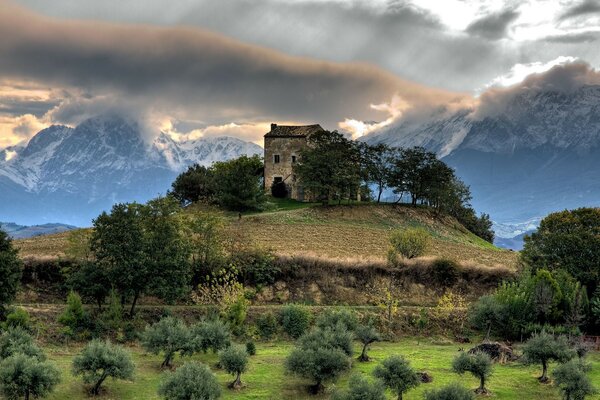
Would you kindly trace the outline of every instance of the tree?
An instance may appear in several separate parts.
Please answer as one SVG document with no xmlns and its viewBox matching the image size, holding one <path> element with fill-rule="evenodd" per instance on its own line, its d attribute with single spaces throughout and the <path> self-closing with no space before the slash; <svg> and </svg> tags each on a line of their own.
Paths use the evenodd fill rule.
<svg viewBox="0 0 600 400">
<path fill-rule="evenodd" d="M 292 338 L 296 339 L 306 332 L 310 324 L 311 316 L 309 311 L 303 306 L 292 304 L 290 304 L 283 307 L 280 312 L 281 324 L 285 333 L 287 333 Z"/>
<path fill-rule="evenodd" d="M 217 203 L 221 206 L 231 210 L 239 211 L 260 209 L 265 200 L 262 184 L 262 178 L 263 164 L 261 159 L 257 155 L 250 157 L 243 155 L 241 157 L 227 161 L 215 162 L 212 167 L 215 190 L 215 198 Z"/>
<path fill-rule="evenodd" d="M 98 307 L 100 311 L 109 293 L 111 285 L 110 279 L 106 270 L 99 265 L 89 261 L 83 261 L 69 276 L 67 282 L 70 287 L 88 301 L 93 301 Z"/>
<path fill-rule="evenodd" d="M 80 296 L 76 292 L 70 291 L 67 297 L 67 306 L 62 314 L 59 316 L 58 321 L 67 328 L 68 334 L 71 335 L 82 330 L 87 326 L 88 316 L 84 309 Z"/>
<path fill-rule="evenodd" d="M 431 170 L 433 163 L 437 161 L 435 154 L 427 151 L 421 147 L 416 147 L 407 149 L 399 149 L 392 161 L 393 166 L 390 178 L 390 186 L 394 187 L 395 192 L 401 194 L 406 191 L 411 197 L 411 205 L 416 206 L 419 200 L 424 199 L 427 191 L 427 179 L 434 176 Z"/>
<path fill-rule="evenodd" d="M 375 342 L 381 340 L 380 334 L 372 324 L 368 324 L 364 325 L 360 325 L 356 328 L 355 333 L 356 339 L 360 341 L 363 345 L 361 353 L 358 358 L 360 362 L 365 362 L 369 361 L 369 357 L 367 353 L 368 348 L 370 344 Z"/>
<path fill-rule="evenodd" d="M 165 376 L 159 387 L 158 393 L 166 400 L 188 400 L 192 399 L 213 400 L 219 399 L 221 395 L 221 388 L 217 379 L 206 365 L 196 362 L 189 362 L 181 366 L 176 371 Z"/>
<path fill-rule="evenodd" d="M 392 154 L 392 150 L 387 145 L 383 144 L 370 145 L 366 143 L 360 143 L 359 147 L 361 159 L 362 171 L 363 180 L 368 183 L 376 185 L 377 189 L 377 203 L 380 203 L 382 194 L 388 185 L 390 174 L 390 165 Z"/>
<path fill-rule="evenodd" d="M 469 312 L 470 320 L 473 326 L 478 329 L 485 331 L 486 333 L 485 341 L 489 341 L 490 332 L 498 327 L 502 318 L 502 306 L 493 295 L 486 295 L 479 298 L 478 301 L 473 304 Z"/>
<path fill-rule="evenodd" d="M 188 348 L 191 337 L 190 331 L 184 323 L 179 319 L 172 317 L 165 317 L 158 322 L 150 326 L 146 327 L 145 331 L 142 335 L 141 342 L 144 349 L 149 352 L 155 354 L 164 353 L 164 358 L 161 367 L 171 367 L 171 361 L 176 352 L 183 352 Z"/>
<path fill-rule="evenodd" d="M 386 400 L 385 387 L 378 381 L 371 383 L 364 377 L 358 374 L 352 374 L 349 380 L 349 387 L 348 391 L 344 392 L 339 391 L 334 393 L 333 400 Z"/>
<path fill-rule="evenodd" d="M 556 338 L 552 335 L 542 331 L 540 334 L 534 334 L 524 345 L 523 350 L 524 360 L 526 364 L 542 364 L 542 375 L 537 379 L 544 384 L 549 381 L 547 374 L 548 366 L 549 361 L 567 362 L 576 356 L 575 352 L 569 347 L 567 339 L 563 336 Z"/>
<path fill-rule="evenodd" d="M 486 381 L 492 375 L 492 362 L 488 354 L 480 352 L 473 354 L 462 352 L 453 360 L 452 367 L 453 371 L 461 375 L 466 372 L 470 372 L 474 376 L 480 380 L 480 385 L 474 392 L 478 394 L 488 394 L 489 392 L 485 386 Z"/>
<path fill-rule="evenodd" d="M 380 365 L 376 366 L 373 372 L 374 376 L 380 380 L 381 380 L 384 385 L 397 395 L 398 400 L 402 399 L 404 393 L 413 388 L 419 385 L 420 381 L 418 376 L 407 360 L 401 356 L 391 356 L 384 360 Z"/>
<path fill-rule="evenodd" d="M 592 384 L 586 373 L 591 370 L 591 366 L 580 360 L 572 360 L 558 366 L 552 373 L 554 380 L 554 384 L 562 391 L 564 400 L 584 400 L 587 396 L 595 394 L 596 390 Z"/>
<path fill-rule="evenodd" d="M 0 229 L 0 282 L 2 282 L 2 289 L 0 292 L 0 319 L 2 319 L 4 315 L 4 308 L 14 300 L 18 289 L 22 273 L 22 263 L 18 256 L 18 250 L 14 248 L 12 241 L 6 232 Z"/>
<path fill-rule="evenodd" d="M 5 331 L 0 334 L 0 359 L 5 359 L 17 354 L 23 354 L 27 356 L 35 358 L 41 361 L 45 361 L 45 356 L 39 347 L 35 343 L 31 335 L 23 327 L 8 327 Z"/>
<path fill-rule="evenodd" d="M 44 397 L 51 392 L 60 381 L 60 373 L 56 367 L 52 364 L 24 354 L 18 353 L 0 361 L 0 393 L 7 399 L 17 399 L 22 397 L 26 400 Z"/>
<path fill-rule="evenodd" d="M 333 348 L 341 350 L 348 356 L 352 356 L 353 352 L 353 345 L 352 343 L 353 337 L 352 333 L 345 328 L 342 324 L 338 324 L 335 327 L 317 328 L 303 335 L 298 341 L 298 345 L 303 349 L 314 348 L 315 346 L 322 347 Z"/>
<path fill-rule="evenodd" d="M 232 345 L 219 353 L 219 363 L 227 372 L 235 376 L 234 381 L 230 383 L 230 388 L 238 389 L 242 387 L 241 374 L 246 371 L 249 359 L 247 351 L 241 346 Z"/>
<path fill-rule="evenodd" d="M 323 389 L 323 383 L 336 378 L 345 371 L 350 368 L 350 362 L 346 354 L 338 348 L 316 347 L 305 349 L 299 347 L 295 348 L 286 359 L 285 364 L 288 371 L 305 378 L 309 379 L 314 383 L 311 387 L 312 393 L 317 393 Z"/>
<path fill-rule="evenodd" d="M 170 195 L 177 199 L 182 206 L 184 206 L 201 201 L 207 203 L 214 200 L 215 190 L 214 171 L 210 168 L 197 164 L 193 164 L 184 172 L 177 176 L 171 187 Z"/>
<path fill-rule="evenodd" d="M 129 354 L 126 350 L 119 346 L 114 345 L 107 341 L 93 340 L 86 345 L 80 354 L 73 359 L 73 375 L 77 376 L 81 375 L 85 384 L 92 384 L 91 393 L 94 395 L 98 395 L 102 384 L 108 376 L 114 379 L 133 380 L 134 365 Z"/>
<path fill-rule="evenodd" d="M 334 328 L 341 324 L 345 328 L 350 331 L 354 331 L 358 324 L 357 316 L 353 311 L 345 308 L 337 310 L 326 310 L 317 318 L 316 322 L 316 326 L 323 329 L 328 328 Z"/>
<path fill-rule="evenodd" d="M 428 232 L 421 228 L 410 228 L 406 229 L 393 231 L 390 236 L 391 251 L 394 255 L 398 254 L 407 259 L 423 256 L 429 244 L 430 236 Z"/>
<path fill-rule="evenodd" d="M 472 391 L 469 390 L 457 383 L 452 383 L 437 390 L 426 391 L 424 397 L 425 400 L 474 400 L 475 397 Z"/>
<path fill-rule="evenodd" d="M 540 269 L 536 273 L 532 281 L 532 287 L 529 299 L 537 320 L 544 324 L 550 322 L 558 316 L 558 307 L 562 299 L 562 293 L 560 287 L 550 272 L 544 269 Z"/>
<path fill-rule="evenodd" d="M 230 346 L 231 342 L 231 334 L 228 327 L 221 321 L 217 319 L 213 320 L 205 320 L 193 325 L 190 329 L 191 338 L 188 347 L 184 353 L 188 354 L 201 351 L 205 353 L 210 349 L 215 353 Z"/>
</svg>

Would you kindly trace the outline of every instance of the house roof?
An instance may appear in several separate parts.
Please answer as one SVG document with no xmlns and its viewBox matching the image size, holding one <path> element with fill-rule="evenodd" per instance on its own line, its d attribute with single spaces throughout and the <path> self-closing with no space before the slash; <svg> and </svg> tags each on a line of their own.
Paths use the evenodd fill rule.
<svg viewBox="0 0 600 400">
<path fill-rule="evenodd" d="M 306 137 L 316 132 L 323 131 L 323 128 L 318 124 L 299 126 L 283 125 L 271 124 L 271 131 L 263 135 L 266 137 Z"/>
</svg>

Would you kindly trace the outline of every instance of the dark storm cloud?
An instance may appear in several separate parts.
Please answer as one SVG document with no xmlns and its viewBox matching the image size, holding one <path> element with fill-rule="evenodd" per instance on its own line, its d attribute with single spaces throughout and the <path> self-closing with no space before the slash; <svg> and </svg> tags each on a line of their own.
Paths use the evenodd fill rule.
<svg viewBox="0 0 600 400">
<path fill-rule="evenodd" d="M 505 10 L 504 11 L 490 14 L 472 22 L 465 30 L 470 34 L 493 40 L 497 40 L 506 37 L 510 24 L 518 18 L 519 14 L 516 10 Z"/>
<path fill-rule="evenodd" d="M 3 97 L 0 100 L 0 114 L 13 115 L 31 114 L 40 117 L 47 113 L 48 111 L 57 106 L 60 102 L 57 100 L 42 101 L 36 100 L 23 100 L 19 98 Z"/>
<path fill-rule="evenodd" d="M 563 20 L 567 19 L 591 14 L 600 13 L 600 1 L 596 0 L 585 0 L 580 3 L 568 8 L 560 15 L 559 20 Z"/>
</svg>

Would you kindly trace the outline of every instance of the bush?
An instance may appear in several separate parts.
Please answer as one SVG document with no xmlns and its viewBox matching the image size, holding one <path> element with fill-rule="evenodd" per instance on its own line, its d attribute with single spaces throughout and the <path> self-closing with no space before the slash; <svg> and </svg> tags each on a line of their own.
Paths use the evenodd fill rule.
<svg viewBox="0 0 600 400">
<path fill-rule="evenodd" d="M 303 335 L 307 330 L 310 324 L 311 316 L 309 310 L 302 306 L 291 304 L 283 307 L 280 313 L 281 322 L 284 332 L 288 334 L 292 338 L 296 339 Z"/>
<path fill-rule="evenodd" d="M 356 315 L 353 311 L 346 309 L 341 309 L 339 310 L 327 310 L 323 313 L 317 318 L 316 325 L 320 328 L 324 329 L 328 327 L 331 328 L 336 328 L 340 324 L 346 329 L 350 331 L 354 331 L 356 329 L 358 322 Z"/>
<path fill-rule="evenodd" d="M 220 350 L 224 349 L 231 344 L 231 335 L 229 329 L 224 323 L 217 319 L 213 320 L 202 321 L 192 326 L 190 330 L 191 332 L 191 338 L 187 353 L 199 352 L 200 351 L 206 353 L 209 349 L 216 353 Z"/>
<path fill-rule="evenodd" d="M 244 333 L 245 325 L 244 324 L 246 319 L 249 302 L 245 297 L 243 293 L 239 293 L 234 301 L 227 305 L 224 311 L 224 318 L 229 324 L 232 330 L 235 335 L 241 335 Z"/>
<path fill-rule="evenodd" d="M 390 236 L 391 251 L 393 255 L 399 255 L 407 259 L 423 256 L 430 240 L 430 236 L 428 232 L 422 228 L 411 228 L 407 229 L 394 231 Z"/>
<path fill-rule="evenodd" d="M 13 301 L 16 295 L 22 275 L 22 263 L 18 256 L 18 251 L 14 247 L 10 238 L 7 233 L 0 229 L 0 282 L 2 282 L 2 289 L 0 292 L 0 319 L 4 314 L 4 307 Z"/>
<path fill-rule="evenodd" d="M 119 346 L 114 345 L 107 341 L 93 340 L 86 345 L 80 354 L 75 357 L 73 361 L 73 375 L 77 376 L 82 375 L 84 383 L 93 385 L 91 391 L 92 395 L 98 395 L 102 384 L 106 378 L 110 377 L 114 379 L 133 380 L 134 365 L 129 354 L 126 350 Z"/>
<path fill-rule="evenodd" d="M 373 372 L 374 376 L 382 382 L 384 386 L 388 387 L 391 391 L 397 395 L 399 400 L 401 400 L 403 393 L 419 385 L 420 380 L 417 374 L 406 359 L 400 356 L 391 356 L 383 361 L 380 365 L 376 366 Z"/>
<path fill-rule="evenodd" d="M 237 266 L 239 266 L 243 274 L 245 284 L 260 286 L 271 285 L 278 279 L 281 273 L 281 269 L 274 261 L 274 256 L 270 252 L 259 249 L 252 249 L 248 250 L 242 251 L 232 257 L 232 263 Z"/>
<path fill-rule="evenodd" d="M 24 354 L 15 354 L 5 359 L 0 362 L 0 393 L 7 399 L 16 399 L 24 397 L 25 399 L 43 397 L 52 392 L 54 388 L 60 381 L 60 373 L 56 367 L 52 364 Z"/>
<path fill-rule="evenodd" d="M 459 266 L 457 262 L 453 260 L 445 258 L 435 259 L 432 264 L 432 277 L 435 283 L 441 286 L 446 287 L 451 287 L 455 285 L 458 280 L 460 276 L 460 271 Z"/>
<path fill-rule="evenodd" d="M 503 317 L 503 312 L 502 305 L 494 296 L 486 295 L 479 298 L 471 307 L 469 311 L 469 316 L 471 324 L 477 329 L 486 332 L 485 340 L 489 340 L 489 336 L 492 330 L 492 329 L 497 330 Z"/>
<path fill-rule="evenodd" d="M 70 287 L 88 301 L 95 303 L 100 310 L 109 293 L 111 285 L 110 278 L 106 270 L 96 263 L 88 262 L 84 262 L 73 272 L 68 277 L 67 282 Z"/>
<path fill-rule="evenodd" d="M 40 348 L 36 346 L 32 337 L 27 331 L 20 327 L 10 327 L 0 335 L 0 359 L 4 359 L 17 354 L 23 354 L 27 356 L 35 358 L 41 361 L 45 360 L 45 357 Z"/>
<path fill-rule="evenodd" d="M 221 398 L 221 387 L 217 379 L 207 366 L 197 362 L 189 362 L 178 368 L 175 372 L 166 374 L 159 387 L 158 393 L 166 400 L 188 400 L 192 399 L 215 400 Z"/>
<path fill-rule="evenodd" d="M 68 336 L 72 336 L 85 330 L 88 326 L 89 319 L 87 314 L 84 309 L 80 296 L 72 290 L 67 297 L 67 306 L 64 312 L 59 317 L 58 322 L 65 326 L 66 328 L 64 332 Z"/>
<path fill-rule="evenodd" d="M 358 374 L 353 374 L 350 378 L 348 391 L 344 392 L 335 392 L 331 400 L 386 400 L 385 387 L 378 381 L 371 383 L 364 377 Z"/>
<path fill-rule="evenodd" d="M 256 322 L 257 329 L 259 334 L 261 338 L 267 340 L 272 338 L 276 334 L 278 330 L 278 326 L 277 319 L 273 313 L 269 312 L 264 314 L 259 315 Z"/>
<path fill-rule="evenodd" d="M 252 341 L 250 341 L 246 343 L 246 351 L 248 355 L 252 356 L 256 355 L 256 346 L 254 342 Z"/>
<path fill-rule="evenodd" d="M 371 343 L 381 340 L 380 334 L 372 324 L 368 324 L 366 325 L 360 325 L 356 328 L 355 333 L 356 339 L 360 341 L 363 345 L 362 349 L 361 354 L 358 359 L 363 362 L 369 361 L 369 357 L 367 353 L 368 347 Z"/>
<path fill-rule="evenodd" d="M 486 380 L 492 375 L 492 363 L 491 358 L 487 354 L 479 352 L 474 354 L 470 354 L 465 352 L 461 352 L 453 361 L 452 366 L 453 371 L 461 375 L 466 372 L 470 372 L 474 376 L 480 380 L 480 386 L 474 391 L 479 394 L 487 394 L 490 392 L 486 389 L 485 384 Z"/>
<path fill-rule="evenodd" d="M 474 400 L 475 398 L 473 392 L 465 388 L 457 383 L 452 383 L 437 390 L 426 391 L 424 397 L 425 400 Z"/>
<path fill-rule="evenodd" d="M 144 349 L 149 352 L 155 354 L 164 353 L 164 359 L 160 367 L 170 367 L 172 359 L 176 352 L 183 352 L 188 349 L 190 340 L 190 332 L 184 322 L 178 319 L 171 317 L 167 317 L 162 319 L 158 322 L 150 326 L 148 326 L 142 336 L 141 342 Z"/>
<path fill-rule="evenodd" d="M 542 374 L 538 379 L 540 382 L 545 383 L 549 381 L 547 374 L 548 363 L 551 361 L 565 362 L 570 360 L 576 356 L 575 351 L 570 348 L 566 338 L 563 335 L 557 338 L 543 331 L 542 333 L 534 335 L 525 343 L 523 350 L 524 360 L 526 364 L 541 364 L 543 369 Z"/>
<path fill-rule="evenodd" d="M 288 190 L 287 186 L 284 181 L 280 181 L 278 182 L 274 182 L 271 186 L 271 193 L 273 197 L 278 198 L 286 198 L 288 195 Z"/>
<path fill-rule="evenodd" d="M 353 352 L 353 336 L 351 332 L 345 329 L 342 325 L 338 325 L 336 328 L 328 328 L 324 329 L 318 328 L 311 331 L 303 335 L 298 341 L 300 347 L 305 348 L 311 348 L 316 346 L 340 349 L 348 356 L 352 356 Z"/>
<path fill-rule="evenodd" d="M 580 360 L 573 360 L 566 363 L 559 365 L 553 372 L 554 383 L 560 390 L 563 394 L 565 399 L 573 399 L 582 400 L 586 398 L 584 397 L 597 393 L 586 373 L 591 370 L 591 366 Z"/>
<path fill-rule="evenodd" d="M 323 383 L 336 378 L 341 374 L 350 368 L 350 361 L 345 353 L 338 348 L 317 347 L 306 349 L 299 347 L 295 348 L 286 359 L 285 365 L 287 370 L 306 379 L 310 379 L 314 384 L 310 387 L 315 394 L 323 389 Z"/>
<path fill-rule="evenodd" d="M 7 328 L 12 327 L 19 327 L 28 330 L 30 327 L 30 317 L 28 313 L 25 309 L 21 308 L 15 308 L 8 314 L 6 318 L 5 325 Z"/>
<path fill-rule="evenodd" d="M 234 381 L 230 383 L 229 387 L 236 389 L 240 388 L 242 385 L 241 378 L 241 374 L 246 371 L 249 359 L 247 351 L 241 346 L 232 345 L 219 353 L 219 365 L 227 372 L 235 376 Z"/>
</svg>

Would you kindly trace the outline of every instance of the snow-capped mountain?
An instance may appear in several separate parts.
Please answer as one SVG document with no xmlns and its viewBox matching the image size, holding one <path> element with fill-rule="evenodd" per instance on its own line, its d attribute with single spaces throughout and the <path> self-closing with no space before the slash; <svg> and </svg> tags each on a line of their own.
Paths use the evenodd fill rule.
<svg viewBox="0 0 600 400">
<path fill-rule="evenodd" d="M 255 144 L 228 137 L 211 138 L 182 142 L 176 142 L 163 133 L 150 144 L 145 141 L 140 127 L 136 122 L 113 116 L 103 116 L 87 120 L 74 128 L 56 125 L 43 130 L 33 137 L 26 146 L 4 149 L 0 154 L 0 220 L 14 220 L 22 224 L 34 224 L 51 220 L 77 225 L 89 225 L 92 218 L 116 202 L 127 201 L 144 201 L 159 194 L 164 194 L 177 174 L 193 163 L 210 164 L 215 161 L 231 159 L 243 155 L 262 154 L 262 148 Z"/>
</svg>

